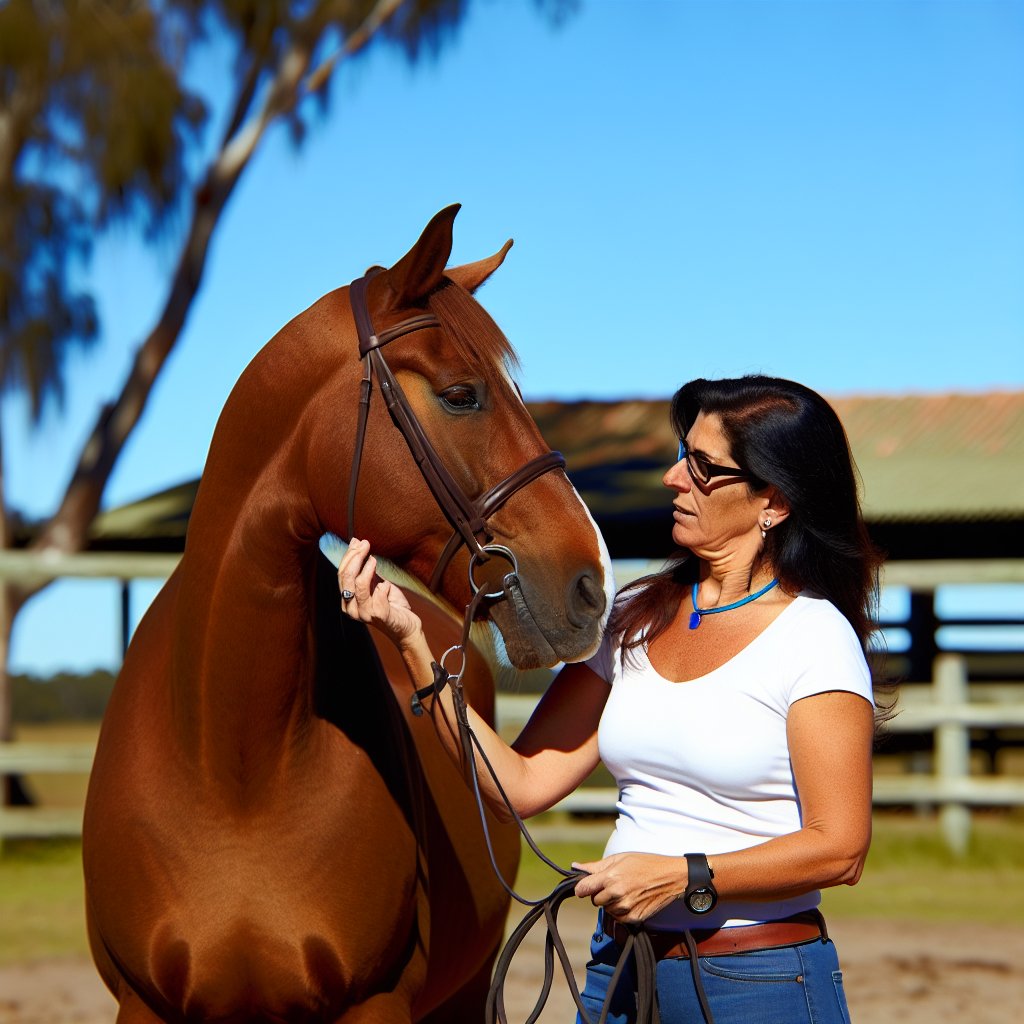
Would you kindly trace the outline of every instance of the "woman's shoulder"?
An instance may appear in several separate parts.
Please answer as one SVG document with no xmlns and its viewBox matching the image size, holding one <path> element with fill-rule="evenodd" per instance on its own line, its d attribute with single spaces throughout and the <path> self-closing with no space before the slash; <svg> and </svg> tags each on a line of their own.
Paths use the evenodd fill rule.
<svg viewBox="0 0 1024 1024">
<path fill-rule="evenodd" d="M 785 662 L 794 667 L 814 665 L 822 660 L 833 662 L 838 658 L 860 663 L 864 660 L 863 648 L 852 625 L 833 603 L 823 596 L 806 591 L 798 594 L 776 621 L 773 629 L 769 631 L 771 639 L 785 654 Z"/>
<path fill-rule="evenodd" d="M 606 630 L 597 651 L 584 663 L 609 684 L 613 684 L 616 680 L 624 675 L 644 674 L 651 671 L 644 644 L 634 645 L 630 643 L 627 650 L 623 652 L 624 638 L 621 632 Z M 642 632 L 638 632 L 630 639 L 635 640 L 642 640 Z"/>
<path fill-rule="evenodd" d="M 788 630 L 781 631 L 776 640 L 785 647 L 789 669 L 788 675 L 795 688 L 792 696 L 799 696 L 802 691 L 815 692 L 825 689 L 851 690 L 866 696 L 870 693 L 870 672 L 863 649 L 853 627 L 835 605 L 820 595 L 802 591 L 787 610 Z"/>
<path fill-rule="evenodd" d="M 616 661 L 619 657 L 621 646 L 621 637 L 607 630 L 603 636 L 598 649 L 584 663 L 607 683 L 611 684 L 614 678 Z"/>
<path fill-rule="evenodd" d="M 804 591 L 797 593 L 785 615 L 792 621 L 798 620 L 801 629 L 807 629 L 812 622 L 814 627 L 843 634 L 848 633 L 855 638 L 855 632 L 851 624 L 837 607 L 827 598 L 812 591 Z"/>
</svg>

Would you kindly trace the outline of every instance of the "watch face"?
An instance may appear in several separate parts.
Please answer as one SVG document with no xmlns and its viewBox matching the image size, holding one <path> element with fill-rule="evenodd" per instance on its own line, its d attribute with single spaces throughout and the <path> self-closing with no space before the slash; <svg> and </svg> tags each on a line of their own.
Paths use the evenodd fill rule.
<svg viewBox="0 0 1024 1024">
<path fill-rule="evenodd" d="M 713 892 L 707 889 L 697 889 L 689 894 L 687 902 L 690 910 L 694 913 L 700 914 L 709 912 L 714 906 L 716 902 L 715 895 Z"/>
</svg>

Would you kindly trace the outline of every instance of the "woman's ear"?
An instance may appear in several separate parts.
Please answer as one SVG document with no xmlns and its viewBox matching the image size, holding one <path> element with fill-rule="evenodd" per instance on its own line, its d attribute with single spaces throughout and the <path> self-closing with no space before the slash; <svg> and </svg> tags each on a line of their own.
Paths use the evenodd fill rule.
<svg viewBox="0 0 1024 1024">
<path fill-rule="evenodd" d="M 765 497 L 765 504 L 761 514 L 762 520 L 770 520 L 773 527 L 788 518 L 790 507 L 784 495 L 773 487 Z"/>
</svg>

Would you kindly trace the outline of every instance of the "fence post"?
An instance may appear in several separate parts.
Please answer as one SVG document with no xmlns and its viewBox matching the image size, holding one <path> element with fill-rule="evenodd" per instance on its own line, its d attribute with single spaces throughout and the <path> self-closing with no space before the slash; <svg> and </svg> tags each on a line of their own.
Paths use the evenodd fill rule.
<svg viewBox="0 0 1024 1024">
<path fill-rule="evenodd" d="M 911 644 L 909 652 L 908 677 L 913 681 L 923 681 L 928 679 L 934 665 L 934 660 L 939 653 L 936 640 L 936 632 L 939 625 L 935 610 L 935 592 L 933 587 L 924 589 L 912 589 L 910 593 L 910 605 L 906 625 L 910 633 Z"/>
<path fill-rule="evenodd" d="M 936 774 L 940 784 L 954 785 L 969 776 L 970 741 L 968 727 L 961 722 L 944 721 L 935 728 Z M 967 667 L 965 658 L 959 655 L 941 654 L 934 661 L 934 698 L 941 707 L 952 707 L 966 705 L 968 701 Z M 946 802 L 940 808 L 940 826 L 947 846 L 959 857 L 966 854 L 971 832 L 970 808 L 964 803 Z"/>
</svg>

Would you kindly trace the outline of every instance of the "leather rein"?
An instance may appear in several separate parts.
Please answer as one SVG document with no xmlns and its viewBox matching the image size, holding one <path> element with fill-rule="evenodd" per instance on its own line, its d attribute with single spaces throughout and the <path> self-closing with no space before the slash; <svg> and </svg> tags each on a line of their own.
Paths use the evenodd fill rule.
<svg viewBox="0 0 1024 1024">
<path fill-rule="evenodd" d="M 412 711 L 420 716 L 429 708 L 422 702 L 447 687 L 452 689 L 458 731 L 493 871 L 507 894 L 530 909 L 509 938 L 497 961 L 484 1015 L 489 1024 L 508 1024 L 503 992 L 511 960 L 529 931 L 543 918 L 546 924 L 544 984 L 526 1024 L 532 1024 L 539 1017 L 551 989 L 556 954 L 582 1021 L 592 1024 L 574 978 L 572 966 L 557 927 L 558 908 L 570 896 L 583 873 L 558 866 L 539 849 L 505 792 L 470 725 L 462 680 L 470 629 L 482 601 L 502 599 L 519 586 L 517 560 L 509 547 L 493 543 L 488 521 L 516 492 L 549 471 L 565 468 L 565 458 L 557 451 L 547 452 L 531 460 L 477 498 L 471 500 L 444 465 L 407 400 L 382 351 L 387 344 L 416 331 L 441 327 L 439 319 L 429 313 L 413 316 L 377 334 L 366 301 L 367 285 L 382 269 L 374 268 L 350 284 L 350 298 L 364 369 L 347 507 L 348 538 L 352 536 L 359 473 L 375 376 L 392 421 L 403 436 L 425 482 L 454 530 L 433 570 L 429 589 L 435 593 L 452 558 L 464 543 L 470 553 L 469 576 L 472 598 L 464 614 L 461 642 L 447 650 L 433 667 L 433 682 L 413 693 Z M 481 759 L 526 842 L 536 855 L 563 878 L 544 899 L 530 900 L 517 893 L 501 875 L 493 848 L 477 772 L 477 756 Z M 657 1024 L 659 1019 L 654 980 L 656 963 L 649 936 L 641 927 L 629 926 L 629 935 L 616 966 L 597 1024 L 606 1024 L 616 984 L 631 956 L 636 960 L 639 975 L 637 1024 Z M 508 561 L 512 569 L 502 578 L 502 590 L 487 593 L 474 579 L 474 568 L 495 555 Z M 444 662 L 453 653 L 462 656 L 457 672 L 448 672 Z M 431 700 L 429 711 L 433 717 L 441 703 Z"/>
</svg>

